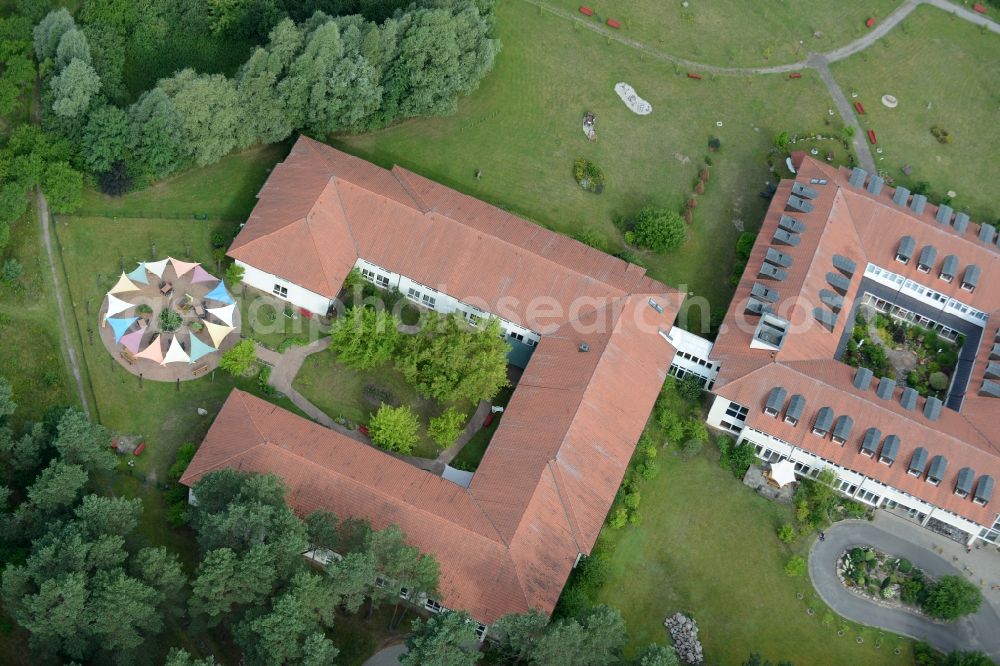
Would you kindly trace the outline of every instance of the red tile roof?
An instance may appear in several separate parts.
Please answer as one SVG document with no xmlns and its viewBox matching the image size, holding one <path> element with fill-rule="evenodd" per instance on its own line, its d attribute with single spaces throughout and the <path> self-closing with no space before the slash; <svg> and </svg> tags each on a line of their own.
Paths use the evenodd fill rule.
<svg viewBox="0 0 1000 666">
<path fill-rule="evenodd" d="M 876 195 L 848 183 L 849 173 L 796 154 L 798 171 L 795 181 L 782 181 L 767 213 L 745 271 L 713 349 L 713 356 L 722 366 L 713 392 L 751 408 L 746 424 L 979 523 L 991 525 L 998 513 L 996 498 L 986 508 L 954 495 L 955 476 L 966 465 L 977 473 L 1000 477 L 1000 431 L 994 426 L 1000 399 L 977 395 L 1000 321 L 1000 257 L 997 246 L 980 242 L 976 223 L 963 233 L 948 224 L 936 223 L 937 206 L 928 204 L 920 215 L 893 203 L 891 187 Z M 834 359 L 844 330 L 853 325 L 851 315 L 868 262 L 887 268 L 990 314 L 961 412 L 945 408 L 936 422 L 923 416 L 923 400 L 913 412 L 899 405 L 900 386 L 891 400 L 880 400 L 873 389 L 863 392 L 853 387 L 854 370 Z M 744 312 L 754 281 L 777 290 L 781 297 L 772 306 L 777 314 L 791 321 L 789 336 L 779 351 L 749 348 L 759 317 Z M 818 292 L 833 289 L 826 279 L 836 253 L 857 263 L 832 333 L 813 320 L 813 308 L 822 305 Z M 806 411 L 797 428 L 763 414 L 764 400 L 775 385 L 806 397 Z M 811 434 L 811 425 L 817 409 L 829 405 L 836 415 L 851 414 L 855 424 L 850 440 L 842 447 Z M 878 427 L 884 435 L 897 434 L 902 443 L 897 463 L 890 468 L 858 454 L 861 438 L 868 427 Z M 943 454 L 950 460 L 944 481 L 937 487 L 905 473 L 912 451 L 921 445 L 932 455 Z M 775 282 L 756 276 L 769 246 L 788 254 L 794 260 L 785 280 Z M 818 191 L 811 213 L 788 212 L 784 207 L 795 182 Z M 788 215 L 805 224 L 796 248 L 772 243 L 782 215 Z M 950 284 L 937 278 L 941 263 L 949 253 L 959 257 L 959 276 Z M 960 288 L 962 274 L 969 263 L 982 268 L 978 289 L 971 293 Z M 925 244 L 937 248 L 935 265 L 929 274 L 917 272 L 916 260 Z M 901 237 L 911 235 L 916 242 L 915 255 L 907 266 L 895 260 Z M 815 179 L 826 179 L 827 185 L 810 182 Z"/>
<path fill-rule="evenodd" d="M 359 257 L 543 334 L 468 490 L 371 447 L 298 417 L 240 391 L 233 391 L 181 480 L 189 486 L 210 471 L 227 467 L 280 475 L 288 485 L 288 502 L 301 516 L 321 506 L 340 515 L 368 518 L 376 528 L 398 523 L 413 545 L 436 556 L 441 566 L 441 603 L 466 610 L 487 624 L 504 614 L 536 608 L 550 613 L 579 554 L 591 551 L 676 350 L 665 340 L 684 295 L 647 277 L 644 270 L 398 167 L 389 171 L 303 137 L 262 188 L 257 206 L 230 249 L 230 256 L 333 299 Z M 540 299 L 552 307 L 536 308 Z"/>
<path fill-rule="evenodd" d="M 236 389 L 232 392 L 180 482 L 190 486 L 212 470 L 227 468 L 278 474 L 288 486 L 288 503 L 300 516 L 322 507 L 343 516 L 368 518 L 376 528 L 399 524 L 413 545 L 436 556 L 441 566 L 441 601 L 446 607 L 466 609 L 481 622 L 490 623 L 506 613 L 536 608 L 551 613 L 579 553 L 589 554 L 613 502 L 631 456 L 676 350 L 657 332 L 669 328 L 682 299 L 677 293 L 630 295 L 588 315 L 579 327 L 570 322 L 540 341 L 468 490 L 337 432 L 325 428 Z M 665 308 L 660 314 L 647 304 L 652 296 Z M 588 352 L 579 351 L 581 341 L 591 346 Z"/>
</svg>

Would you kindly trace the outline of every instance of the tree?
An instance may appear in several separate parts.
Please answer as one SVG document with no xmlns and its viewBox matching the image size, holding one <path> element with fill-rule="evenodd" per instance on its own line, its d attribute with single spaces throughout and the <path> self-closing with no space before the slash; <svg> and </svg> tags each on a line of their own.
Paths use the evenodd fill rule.
<svg viewBox="0 0 1000 666">
<path fill-rule="evenodd" d="M 122 651 L 129 652 L 142 646 L 147 635 L 158 633 L 162 628 L 162 619 L 157 607 L 162 599 L 158 592 L 148 585 L 119 571 L 115 573 L 100 572 L 94 593 L 90 601 L 94 632 L 103 649 L 113 653 Z M 114 621 L 107 620 L 115 617 Z"/>
<path fill-rule="evenodd" d="M 339 520 L 336 515 L 331 512 L 322 509 L 318 509 L 307 515 L 304 522 L 309 543 L 311 549 L 323 548 L 332 551 L 336 551 L 338 544 L 338 529 Z"/>
<path fill-rule="evenodd" d="M 801 555 L 795 555 L 790 558 L 785 567 L 785 573 L 790 576 L 795 577 L 800 577 L 804 575 L 806 571 L 806 561 Z"/>
<path fill-rule="evenodd" d="M 100 174 L 108 171 L 125 157 L 129 131 L 129 121 L 126 113 L 117 107 L 109 105 L 104 105 L 90 112 L 84 131 L 81 149 L 85 163 L 89 171 Z"/>
<path fill-rule="evenodd" d="M 91 65 L 79 59 L 74 59 L 57 75 L 51 79 L 50 86 L 53 96 L 52 109 L 58 116 L 66 118 L 75 118 L 83 115 L 90 106 L 93 98 L 99 91 L 101 83 L 99 77 Z"/>
<path fill-rule="evenodd" d="M 671 210 L 646 207 L 637 216 L 634 230 L 636 243 L 641 246 L 657 252 L 663 252 L 676 249 L 683 245 L 687 238 L 686 224 L 679 214 Z"/>
<path fill-rule="evenodd" d="M 737 258 L 745 262 L 749 259 L 751 253 L 757 237 L 757 234 L 753 232 L 742 232 L 737 241 L 735 250 Z"/>
<path fill-rule="evenodd" d="M 217 666 L 213 656 L 210 655 L 203 659 L 194 659 L 186 650 L 179 648 L 171 648 L 166 660 L 164 666 Z"/>
<path fill-rule="evenodd" d="M 658 644 L 650 644 L 639 651 L 633 663 L 636 666 L 679 666 L 679 661 L 675 650 L 671 647 Z"/>
<path fill-rule="evenodd" d="M 92 63 L 89 44 L 83 32 L 74 27 L 61 35 L 56 51 L 55 58 L 55 66 L 57 71 L 61 71 L 71 63 L 74 59 L 78 59 L 89 65 Z"/>
<path fill-rule="evenodd" d="M 65 412 L 58 422 L 54 444 L 64 462 L 79 465 L 90 472 L 109 471 L 116 467 L 117 459 L 110 449 L 111 439 L 110 433 L 101 425 L 91 422 L 86 415 L 74 408 Z"/>
<path fill-rule="evenodd" d="M 242 282 L 245 272 L 245 268 L 239 264 L 233 263 L 226 269 L 224 277 L 226 282 L 230 287 L 234 287 L 238 285 Z"/>
<path fill-rule="evenodd" d="M 507 358 L 510 348 L 503 336 L 498 319 L 492 318 L 479 329 L 470 330 L 457 314 L 442 317 L 431 312 L 423 329 L 409 340 L 400 363 L 403 376 L 424 395 L 446 403 L 463 400 L 475 403 L 493 397 L 500 388 L 507 385 Z"/>
<path fill-rule="evenodd" d="M 523 614 L 513 613 L 502 616 L 494 625 L 494 631 L 490 633 L 497 638 L 496 647 L 504 663 L 526 663 L 530 657 L 535 643 L 544 632 L 549 623 L 548 617 L 534 608 Z"/>
<path fill-rule="evenodd" d="M 16 410 L 17 405 L 13 397 L 13 390 L 9 381 L 5 377 L 0 377 L 0 424 L 4 423 Z"/>
<path fill-rule="evenodd" d="M 531 663 L 541 665 L 557 663 L 564 663 L 582 666 L 601 666 L 617 663 L 621 657 L 621 651 L 627 640 L 624 621 L 617 609 L 603 605 L 592 607 L 580 620 L 568 618 L 556 621 L 537 641 L 531 656 Z"/>
<path fill-rule="evenodd" d="M 779 540 L 786 544 L 790 544 L 796 539 L 797 535 L 796 531 L 793 525 L 789 523 L 786 523 L 781 525 L 777 532 Z"/>
<path fill-rule="evenodd" d="M 68 464 L 60 460 L 54 460 L 40 474 L 33 485 L 28 490 L 28 499 L 33 510 L 45 515 L 50 516 L 73 505 L 77 501 L 88 478 L 86 471 L 78 465 Z"/>
<path fill-rule="evenodd" d="M 355 306 L 348 309 L 343 317 L 338 319 L 330 329 L 330 345 L 338 360 L 351 368 L 366 369 L 380 366 L 392 359 L 401 344 L 402 335 L 399 331 L 400 320 L 388 312 L 360 306 Z"/>
<path fill-rule="evenodd" d="M 188 581 L 177 555 L 160 546 L 140 549 L 129 562 L 130 574 L 156 590 L 160 594 L 164 606 L 173 613 L 179 615 L 181 610 L 180 603 L 183 597 L 183 588 Z"/>
<path fill-rule="evenodd" d="M 995 663 L 983 652 L 976 651 L 952 651 L 946 655 L 940 663 L 940 666 L 991 666 Z"/>
<path fill-rule="evenodd" d="M 978 587 L 960 576 L 954 575 L 947 575 L 941 577 L 937 582 L 929 587 L 922 608 L 930 617 L 942 620 L 951 621 L 976 612 L 982 604 L 982 594 Z"/>
<path fill-rule="evenodd" d="M 251 339 L 246 339 L 239 342 L 223 354 L 220 361 L 220 367 L 225 370 L 236 376 L 246 376 L 256 364 L 257 360 L 255 343 Z"/>
<path fill-rule="evenodd" d="M 75 23 L 71 15 L 64 7 L 47 15 L 33 28 L 34 46 L 37 61 L 42 62 L 47 59 L 55 57 L 58 46 L 63 34 L 75 28 Z"/>
<path fill-rule="evenodd" d="M 776 148 L 781 151 L 784 151 L 790 143 L 790 139 L 789 135 L 787 131 L 782 131 L 777 134 L 774 139 L 773 143 Z"/>
<path fill-rule="evenodd" d="M 412 624 L 412 632 L 406 640 L 408 651 L 398 659 L 403 666 L 421 666 L 425 664 L 433 664 L 437 666 L 472 666 L 478 661 L 479 653 L 467 646 L 475 641 L 474 625 L 467 613 L 462 611 L 437 614 L 426 620 L 415 620 Z"/>
<path fill-rule="evenodd" d="M 414 446 L 419 439 L 419 431 L 420 423 L 419 418 L 408 405 L 393 407 L 383 403 L 376 413 L 370 418 L 369 429 L 371 438 L 374 443 L 387 450 L 406 455 L 410 454 Z"/>
<path fill-rule="evenodd" d="M 357 612 L 370 592 L 377 575 L 374 556 L 370 553 L 364 552 L 349 553 L 340 559 L 330 563 L 326 568 L 326 572 L 339 596 L 339 604 L 352 614 Z"/>
<path fill-rule="evenodd" d="M 437 444 L 443 448 L 448 446 L 455 442 L 455 441 L 463 431 L 466 419 L 465 415 L 453 407 L 449 407 L 438 416 L 430 419 L 428 429 L 428 434 Z"/>
<path fill-rule="evenodd" d="M 684 437 L 678 442 L 680 450 L 690 456 L 698 452 L 709 439 L 709 434 L 706 424 L 698 417 L 688 418 L 684 425 Z"/>
<path fill-rule="evenodd" d="M 193 582 L 189 606 L 191 618 L 206 626 L 214 626 L 224 618 L 233 614 L 234 607 L 258 606 L 271 594 L 278 577 L 273 561 L 273 555 L 266 546 L 256 545 L 241 558 L 232 549 L 226 548 L 210 551 L 204 555 Z"/>
<path fill-rule="evenodd" d="M 173 103 L 180 121 L 182 135 L 181 140 L 184 151 L 197 164 L 202 166 L 214 163 L 234 148 L 237 129 L 241 120 L 238 95 L 231 81 L 221 74 L 200 75 L 189 69 L 184 69 L 168 79 L 161 80 L 158 85 Z"/>
<path fill-rule="evenodd" d="M 59 213 L 72 213 L 78 208 L 82 200 L 83 180 L 82 174 L 74 169 L 67 162 L 55 162 L 47 165 L 41 179 L 41 185 L 52 211 Z"/>
<path fill-rule="evenodd" d="M 185 152 L 182 136 L 182 120 L 179 112 L 173 102 L 161 88 L 155 88 L 141 95 L 138 101 L 129 108 L 129 136 L 128 145 L 131 158 L 130 163 L 137 178 L 143 181 L 150 179 L 160 179 L 169 175 L 185 162 Z"/>
<path fill-rule="evenodd" d="M 15 221 L 21 217 L 27 210 L 28 206 L 28 200 L 26 196 L 25 187 L 23 183 L 14 181 L 0 185 L 0 223 L 5 225 Z M 0 250 L 4 247 L 6 243 L 0 241 Z"/>
<path fill-rule="evenodd" d="M 91 494 L 84 497 L 80 505 L 76 507 L 75 512 L 76 517 L 82 524 L 88 534 L 95 538 L 103 534 L 114 534 L 124 537 L 131 533 L 138 525 L 142 510 L 142 501 L 138 498 L 107 497 Z"/>
<path fill-rule="evenodd" d="M 679 395 L 690 402 L 699 402 L 703 396 L 704 390 L 704 380 L 695 374 L 687 373 L 677 384 L 677 391 Z"/>
</svg>

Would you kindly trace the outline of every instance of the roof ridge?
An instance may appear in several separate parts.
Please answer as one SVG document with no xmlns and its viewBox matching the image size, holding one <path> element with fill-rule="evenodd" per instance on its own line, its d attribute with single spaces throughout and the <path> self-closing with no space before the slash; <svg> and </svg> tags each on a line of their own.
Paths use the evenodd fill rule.
<svg viewBox="0 0 1000 666">
<path fill-rule="evenodd" d="M 353 232 L 347 219 L 347 215 L 344 209 L 337 184 L 338 178 L 334 175 L 329 177 L 327 184 L 313 203 L 304 219 L 306 223 L 308 234 L 319 261 L 319 265 L 331 290 L 335 295 L 339 292 L 342 285 L 331 284 L 323 259 L 323 255 L 312 229 L 312 223 L 308 216 L 312 214 L 319 204 L 320 199 L 330 188 L 336 194 L 337 206 L 343 215 L 344 226 L 350 239 L 356 262 L 359 257 L 356 241 Z"/>
<path fill-rule="evenodd" d="M 418 209 L 423 213 L 427 213 L 430 209 L 426 202 L 413 188 L 413 187 L 406 177 L 406 173 L 413 173 L 394 163 L 392 167 L 389 171 L 401 186 L 414 201 L 417 205 Z"/>
<path fill-rule="evenodd" d="M 579 528 L 574 511 L 563 496 L 562 484 L 560 480 L 562 475 L 561 470 L 556 460 L 550 460 L 546 466 L 553 478 L 559 502 L 566 516 L 573 540 L 578 552 L 584 552 L 580 547 L 580 540 L 578 537 Z"/>
</svg>

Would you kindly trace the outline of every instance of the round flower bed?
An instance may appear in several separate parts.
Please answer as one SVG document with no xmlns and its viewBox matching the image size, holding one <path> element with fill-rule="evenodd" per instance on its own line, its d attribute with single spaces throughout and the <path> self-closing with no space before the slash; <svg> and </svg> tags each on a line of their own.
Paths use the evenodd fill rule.
<svg viewBox="0 0 1000 666">
<path fill-rule="evenodd" d="M 169 308 L 165 308 L 160 313 L 160 329 L 165 332 L 173 332 L 180 328 L 183 323 L 181 315 Z"/>
</svg>

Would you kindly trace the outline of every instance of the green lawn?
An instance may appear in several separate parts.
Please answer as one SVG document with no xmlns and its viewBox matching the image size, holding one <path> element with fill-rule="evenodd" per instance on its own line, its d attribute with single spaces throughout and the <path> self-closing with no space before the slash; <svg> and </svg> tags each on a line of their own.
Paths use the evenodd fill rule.
<svg viewBox="0 0 1000 666">
<path fill-rule="evenodd" d="M 154 185 L 119 197 L 111 197 L 94 190 L 85 190 L 79 216 L 127 217 L 153 217 L 190 219 L 197 215 L 244 222 L 256 202 L 256 194 L 276 163 L 282 161 L 290 148 L 288 143 L 278 143 L 254 148 L 227 156 L 214 165 L 191 169 Z"/>
<path fill-rule="evenodd" d="M 840 131 L 837 125 L 828 126 L 830 99 L 818 78 L 808 71 L 797 81 L 784 76 L 710 77 L 696 81 L 633 48 L 617 44 L 520 0 L 501 3 L 498 12 L 498 30 L 504 46 L 496 67 L 473 95 L 460 100 L 458 113 L 451 117 L 413 120 L 372 134 L 336 137 L 337 146 L 386 166 L 396 163 L 472 195 L 497 204 L 566 234 L 594 231 L 612 252 L 622 249 L 622 236 L 612 223 L 614 215 L 631 215 L 646 205 L 680 207 L 692 191 L 712 134 L 722 139 L 722 151 L 711 155 L 715 164 L 707 190 L 695 211 L 690 240 L 681 250 L 665 255 L 642 254 L 652 276 L 704 296 L 717 308 L 726 308 L 732 292 L 727 280 L 734 257 L 734 243 L 742 228 L 757 228 L 768 203 L 756 195 L 768 178 L 766 152 L 779 130 L 802 133 Z M 601 196 L 584 192 L 571 178 L 574 158 L 586 157 L 603 168 L 608 182 Z M 612 91 L 615 82 L 628 81 L 655 107 L 651 116 L 634 116 Z M 588 142 L 581 130 L 582 114 L 589 109 L 597 114 L 597 142 Z"/>
<path fill-rule="evenodd" d="M 893 635 L 884 635 L 882 648 L 873 647 L 879 632 L 847 623 L 832 614 L 815 594 L 807 578 L 787 577 L 782 568 L 793 553 L 805 553 L 809 544 L 800 542 L 790 548 L 779 541 L 775 532 L 782 523 L 792 521 L 792 508 L 763 499 L 717 465 L 718 451 L 709 446 L 705 452 L 686 461 L 667 450 L 660 455 L 661 474 L 642 485 L 641 526 L 619 530 L 605 529 L 600 539 L 613 550 L 610 577 L 598 594 L 599 601 L 620 607 L 628 625 L 632 647 L 666 640 L 663 618 L 679 610 L 690 614 L 698 621 L 707 663 L 736 664 L 756 650 L 773 661 L 788 660 L 798 664 L 850 664 L 859 665 L 912 664 L 910 641 Z M 864 637 L 864 645 L 854 643 L 857 635 Z M 901 647 L 901 656 L 892 655 L 896 646 Z M 846 628 L 843 638 L 836 635 L 840 628 Z M 810 606 L 816 614 L 806 614 Z"/>
<path fill-rule="evenodd" d="M 920 7 L 874 47 L 832 66 L 833 73 L 848 95 L 856 91 L 867 112 L 859 118 L 865 128 L 873 128 L 884 151 L 877 164 L 894 179 L 909 187 L 922 180 L 931 184 L 932 200 L 938 201 L 949 189 L 957 192 L 953 206 L 960 208 L 968 207 L 974 219 L 993 222 L 1000 214 L 1000 181 L 997 177 L 997 155 L 1000 151 L 1000 98 L 997 93 L 1000 76 L 1000 36 L 930 7 Z M 949 131 L 953 142 L 941 145 L 929 132 L 934 125 Z M 900 100 L 897 109 L 886 108 L 879 100 L 887 92 Z M 905 176 L 901 170 L 906 164 L 913 168 L 911 176 Z"/>
<path fill-rule="evenodd" d="M 623 37 L 639 41 L 654 49 L 700 63 L 732 67 L 773 65 L 804 60 L 810 52 L 826 52 L 850 42 L 868 32 L 865 22 L 869 17 L 884 18 L 899 4 L 901 0 L 840 0 L 835 3 L 819 3 L 790 0 L 773 0 L 766 2 L 748 2 L 744 0 L 713 0 L 709 2 L 691 1 L 685 8 L 680 1 L 667 3 L 654 0 L 633 0 L 625 4 L 614 0 L 541 0 L 546 4 L 576 13 L 581 4 L 591 7 L 596 13 L 589 21 L 602 24 L 609 17 L 623 24 L 619 31 Z"/>
<path fill-rule="evenodd" d="M 419 416 L 421 423 L 421 437 L 414 449 L 413 455 L 426 458 L 435 458 L 442 449 L 426 435 L 426 429 L 429 419 L 438 415 L 447 407 L 433 400 L 421 397 L 396 369 L 389 365 L 369 370 L 356 370 L 338 363 L 333 351 L 324 351 L 308 356 L 294 382 L 294 388 L 333 419 L 343 418 L 355 423 L 367 424 L 379 406 L 374 399 L 365 397 L 365 387 L 375 387 L 387 393 L 396 405 L 409 405 Z M 459 404 L 455 407 L 467 414 L 472 412 L 472 405 Z"/>
<path fill-rule="evenodd" d="M 19 260 L 24 270 L 20 287 L 0 284 L 0 375 L 12 383 L 15 399 L 19 406 L 14 418 L 16 426 L 22 422 L 39 420 L 50 407 L 65 405 L 78 405 L 77 393 L 62 350 L 58 319 L 51 279 L 36 215 L 33 208 L 21 219 L 12 226 L 10 244 L 0 255 L 0 265 L 9 259 Z"/>
</svg>

